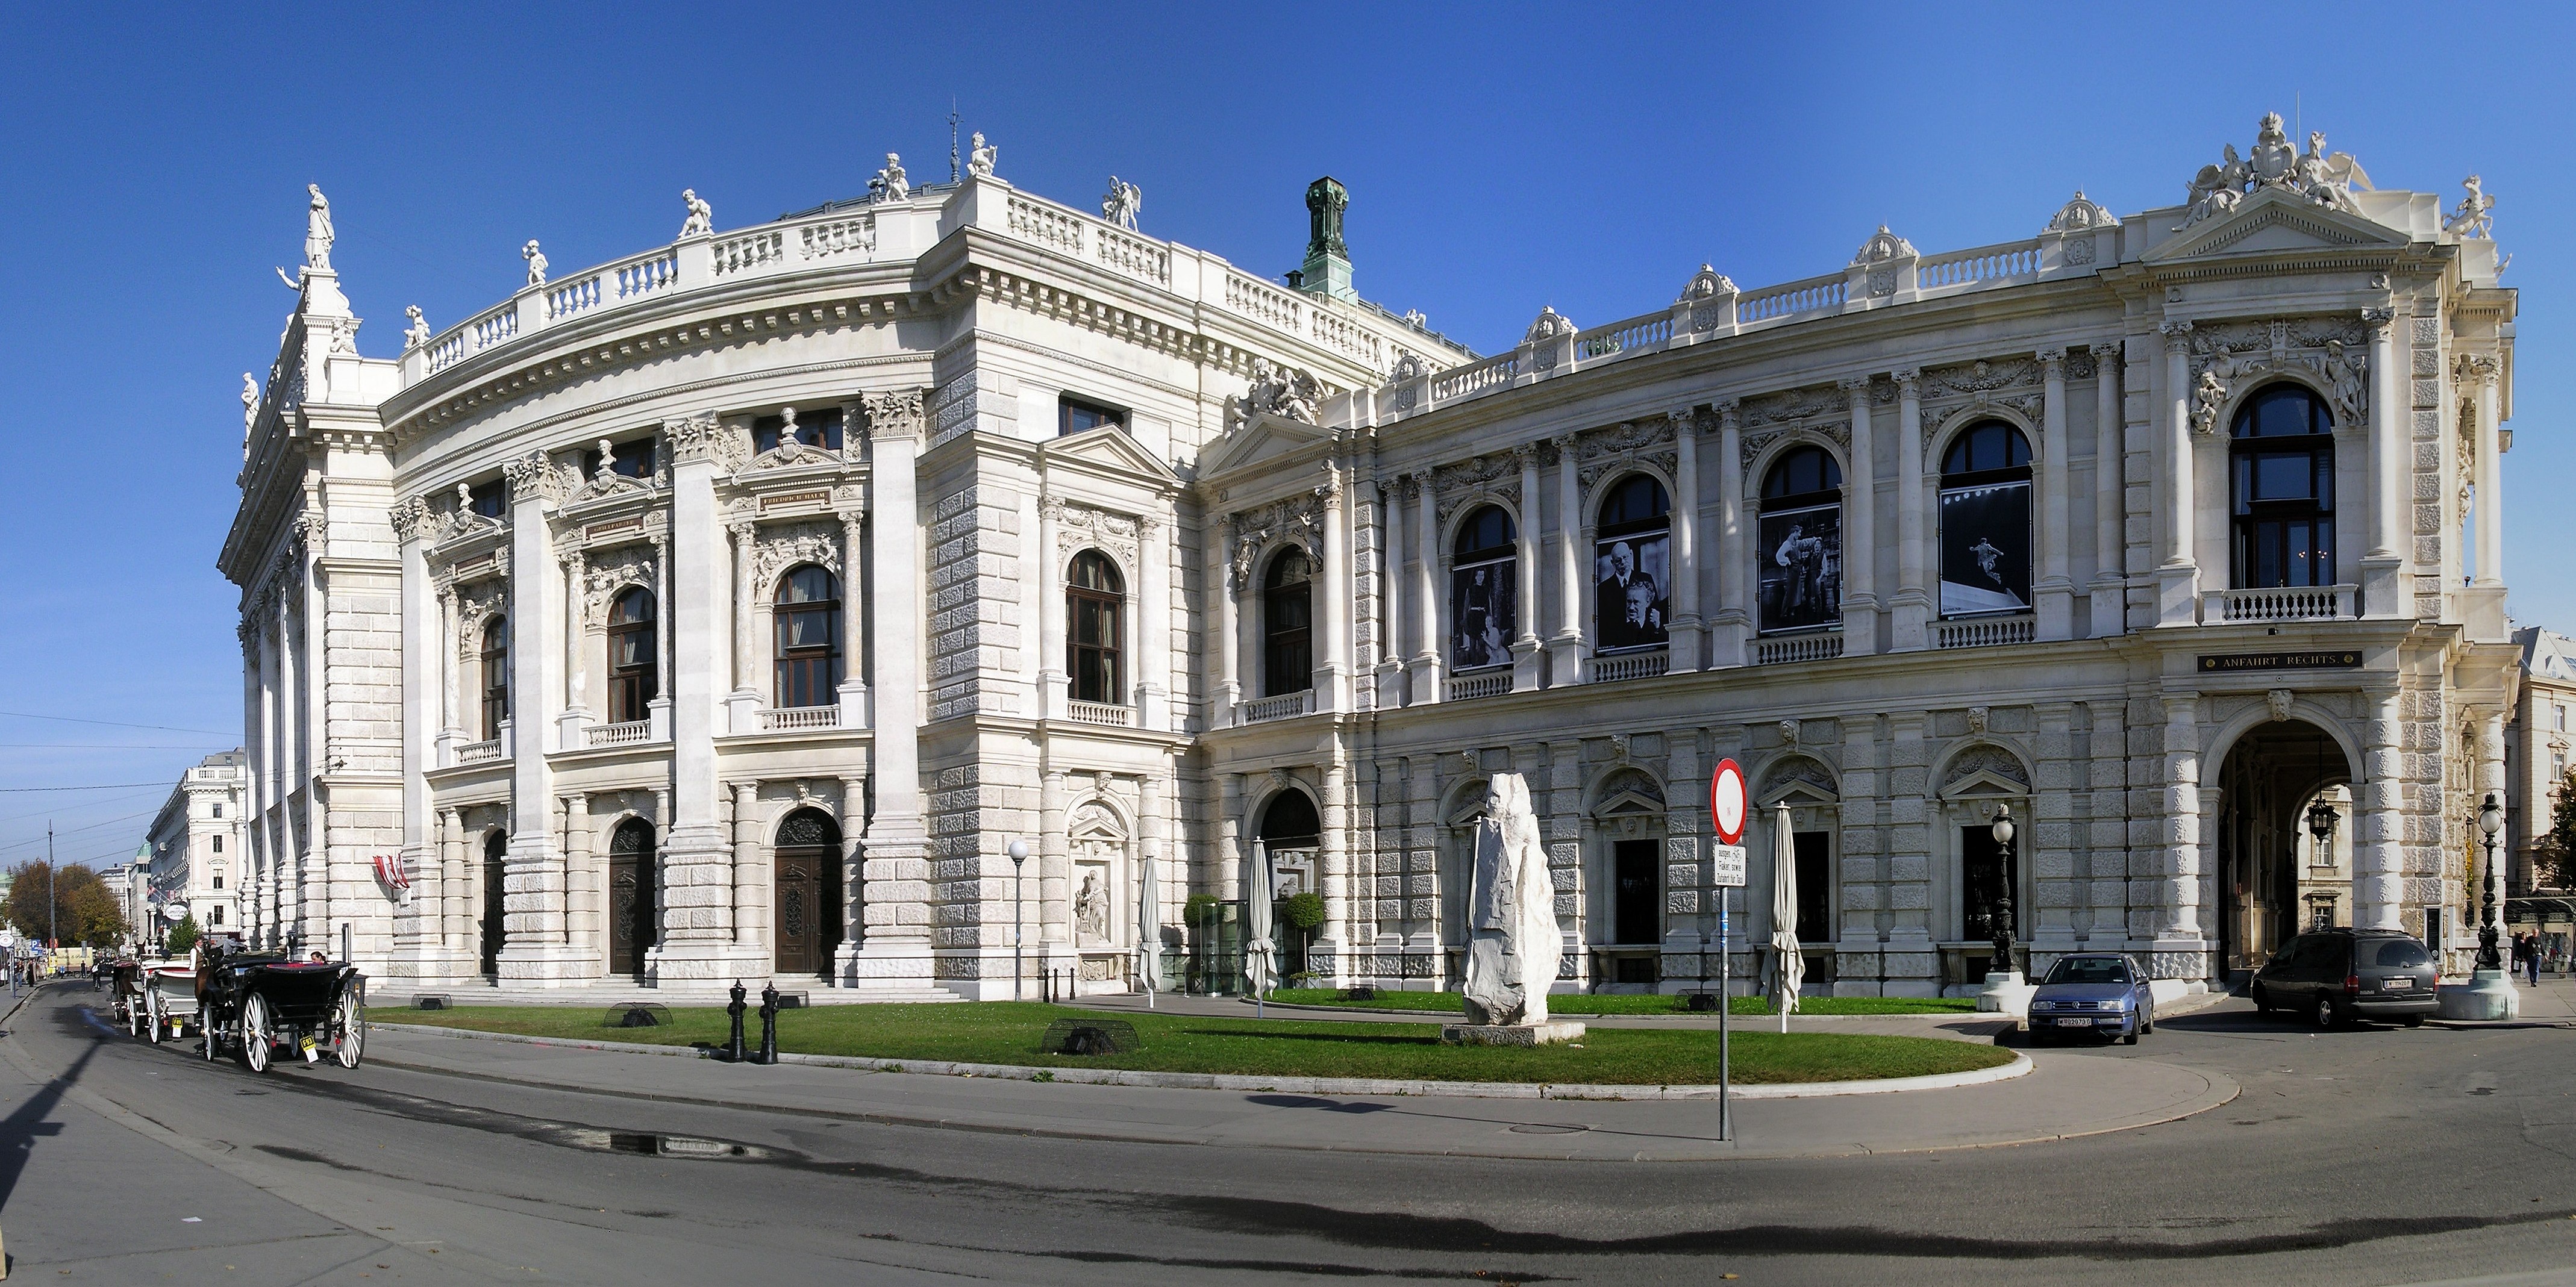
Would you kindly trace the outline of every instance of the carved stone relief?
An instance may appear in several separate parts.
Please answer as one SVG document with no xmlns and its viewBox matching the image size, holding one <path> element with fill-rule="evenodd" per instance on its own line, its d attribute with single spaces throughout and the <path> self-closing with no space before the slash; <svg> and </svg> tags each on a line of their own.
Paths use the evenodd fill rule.
<svg viewBox="0 0 2576 1287">
<path fill-rule="evenodd" d="M 1059 561 L 1084 548 L 1099 548 L 1117 557 L 1123 566 L 1132 570 L 1138 567 L 1140 528 L 1138 519 L 1085 506 L 1056 502 L 1057 556 Z"/>
<path fill-rule="evenodd" d="M 2252 322 L 2196 323 L 2188 333 L 2194 382 L 2194 430 L 2204 434 L 2217 433 L 2216 414 L 2227 398 L 2250 382 L 2285 372 L 2299 372 L 2324 385 L 2338 426 L 2358 426 L 2368 423 L 2368 328 L 2361 316 L 2294 317 Z"/>
<path fill-rule="evenodd" d="M 1999 747 L 1984 745 L 1968 749 L 1951 762 L 1945 776 L 1943 790 L 1945 794 L 1956 789 L 1964 782 L 1981 773 L 2011 783 L 2025 791 L 2029 785 L 2029 774 L 2017 757 Z"/>
<path fill-rule="evenodd" d="M 754 572 L 755 585 L 769 585 L 780 572 L 790 567 L 810 563 L 824 567 L 837 577 L 843 574 L 842 532 L 837 524 L 800 521 L 761 529 L 755 549 Z"/>
<path fill-rule="evenodd" d="M 604 628 L 608 606 L 612 596 L 628 586 L 640 586 L 655 594 L 657 603 L 662 595 L 659 580 L 659 548 L 652 545 L 632 545 L 592 554 L 593 561 L 583 576 L 582 623 L 587 630 Z"/>
<path fill-rule="evenodd" d="M 1238 591 L 1251 588 L 1256 561 L 1275 540 L 1301 548 L 1311 562 L 1320 565 L 1323 512 L 1322 497 L 1317 493 L 1307 493 L 1284 498 L 1253 510 L 1235 514 L 1232 524 L 1234 535 L 1229 560 L 1234 584 Z"/>
</svg>

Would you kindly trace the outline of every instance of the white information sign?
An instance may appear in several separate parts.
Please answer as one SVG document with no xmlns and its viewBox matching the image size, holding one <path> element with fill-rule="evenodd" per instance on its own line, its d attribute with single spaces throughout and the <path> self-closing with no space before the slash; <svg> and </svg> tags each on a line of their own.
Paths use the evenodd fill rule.
<svg viewBox="0 0 2576 1287">
<path fill-rule="evenodd" d="M 1741 846 L 1719 844 L 1711 848 L 1711 883 L 1719 887 L 1738 888 L 1747 886 L 1747 850 Z"/>
</svg>

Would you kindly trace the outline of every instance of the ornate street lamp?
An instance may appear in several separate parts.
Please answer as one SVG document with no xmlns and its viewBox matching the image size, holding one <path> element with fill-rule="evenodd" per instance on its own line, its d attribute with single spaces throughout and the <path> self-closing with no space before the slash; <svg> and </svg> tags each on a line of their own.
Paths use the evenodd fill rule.
<svg viewBox="0 0 2576 1287">
<path fill-rule="evenodd" d="M 2013 970 L 2012 945 L 2014 937 L 2013 912 L 2011 889 L 2012 844 L 2015 828 L 2007 806 L 1999 804 L 1993 814 L 1991 833 L 1999 852 L 1997 892 L 1992 915 L 1993 950 L 1988 973 L 2008 976 Z"/>
<path fill-rule="evenodd" d="M 2312 863 L 2318 863 L 2320 854 L 2327 859 L 2331 859 L 2331 851 L 2327 848 L 2339 820 L 2338 812 L 2321 793 L 2312 803 L 2306 813 L 2307 827 L 2317 846 L 2312 856 Z"/>
<path fill-rule="evenodd" d="M 2480 971 L 2502 971 L 2503 965 L 2499 954 L 2494 899 L 2496 838 L 2505 820 L 2496 793 L 2488 792 L 2476 818 L 2477 825 L 2483 835 L 2484 865 L 2481 881 L 2480 944 L 2475 968 Z"/>
<path fill-rule="evenodd" d="M 1014 866 L 1014 1001 L 1022 1000 L 1022 868 L 1029 851 L 1025 839 L 1015 838 L 1008 842 L 1006 851 Z"/>
</svg>

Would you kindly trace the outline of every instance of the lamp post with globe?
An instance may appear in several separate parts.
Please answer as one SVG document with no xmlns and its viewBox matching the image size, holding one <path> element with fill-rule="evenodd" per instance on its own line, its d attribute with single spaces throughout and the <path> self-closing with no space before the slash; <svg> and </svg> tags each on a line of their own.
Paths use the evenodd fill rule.
<svg viewBox="0 0 2576 1287">
<path fill-rule="evenodd" d="M 1993 814 L 1990 831 L 1998 850 L 1997 891 L 1992 914 L 1993 950 L 1988 969 L 1990 974 L 2009 976 L 2014 969 L 2012 946 L 2015 935 L 2012 893 L 2012 843 L 2016 828 L 2007 807 L 1999 804 Z"/>
<path fill-rule="evenodd" d="M 2484 864 L 2480 882 L 2481 899 L 2479 945 L 2475 968 L 2480 972 L 2501 971 L 2503 967 L 2498 945 L 2498 932 L 2495 920 L 2495 845 L 2504 820 L 2497 794 L 2488 792 L 2475 820 L 2483 838 Z"/>
<path fill-rule="evenodd" d="M 1014 1001 L 1022 1000 L 1022 902 L 1023 892 L 1022 877 L 1023 865 L 1029 853 L 1027 842 L 1021 838 L 1014 838 L 1006 845 L 1006 852 L 1014 866 L 1013 902 L 1014 920 Z"/>
</svg>

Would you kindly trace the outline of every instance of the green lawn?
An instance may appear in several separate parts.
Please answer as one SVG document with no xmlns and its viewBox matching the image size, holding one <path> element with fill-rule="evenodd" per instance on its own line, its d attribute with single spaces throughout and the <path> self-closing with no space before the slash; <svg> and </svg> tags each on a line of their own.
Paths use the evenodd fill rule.
<svg viewBox="0 0 2576 1287">
<path fill-rule="evenodd" d="M 1718 1078 L 1718 1037 L 1712 1030 L 1595 1029 L 1580 1045 L 1519 1049 L 1443 1046 L 1432 1025 L 1277 1019 L 1218 1019 L 1168 1014 L 1129 1014 L 1144 1047 L 1129 1054 L 1086 1057 L 1040 1054 L 1039 1035 L 1054 1018 L 1101 1018 L 1100 1013 L 1036 1003 L 990 1003 L 831 1006 L 783 1012 L 779 1017 L 780 1048 L 791 1052 L 974 1063 L 1262 1075 L 1654 1085 L 1714 1083 Z M 1743 1083 L 1855 1080 L 1960 1072 L 2008 1063 L 2012 1053 L 1994 1046 L 1931 1038 L 1746 1032 L 1732 1039 L 1732 1076 Z M 632 1029 L 606 1027 L 601 1007 L 463 1007 L 432 1013 L 388 1008 L 371 1012 L 371 1020 L 568 1038 L 678 1044 L 721 1044 L 727 1031 L 721 1008 L 674 1008 L 670 1026 Z"/>
<path fill-rule="evenodd" d="M 1449 1014 L 1463 1014 L 1462 996 L 1453 992 L 1378 990 L 1374 1000 L 1352 1000 L 1333 989 L 1274 989 L 1269 999 L 1294 1004 Z M 1800 1013 L 1827 1015 L 1865 1015 L 1975 1012 L 1975 998 L 1842 997 L 1801 999 Z M 1588 1015 L 1636 1015 L 1688 1013 L 1686 996 L 1648 994 L 1567 994 L 1548 997 L 1550 1013 L 1570 1017 Z M 1735 1015 L 1766 1016 L 1774 1013 L 1767 997 L 1732 997 L 1728 1013 Z"/>
</svg>

